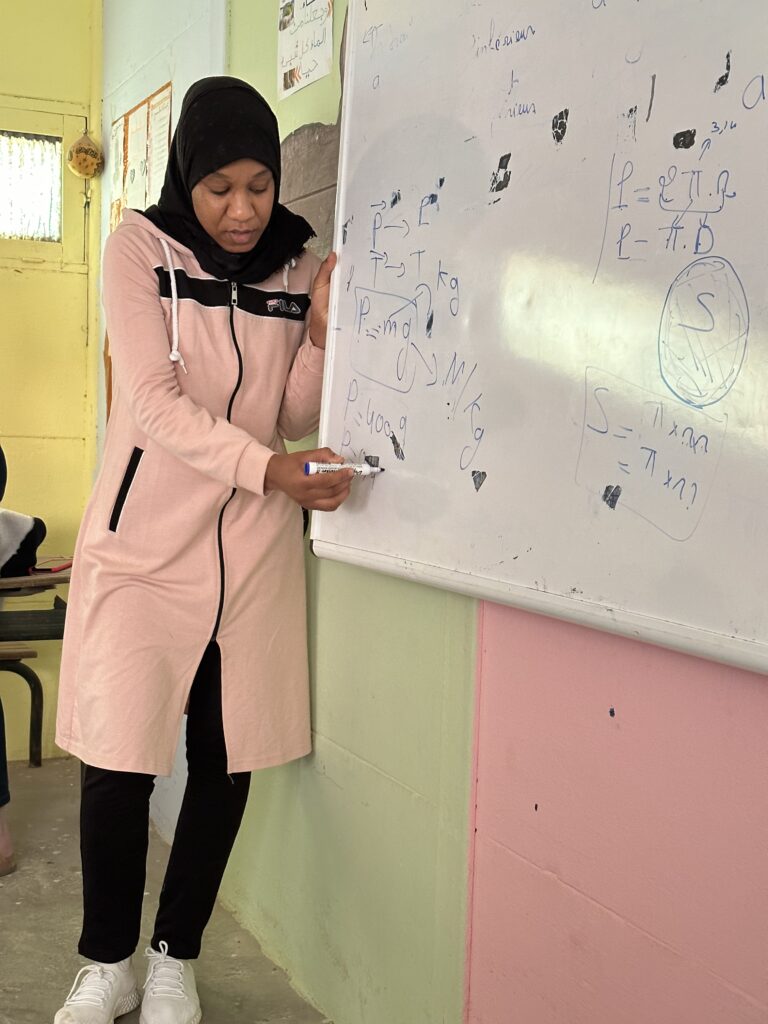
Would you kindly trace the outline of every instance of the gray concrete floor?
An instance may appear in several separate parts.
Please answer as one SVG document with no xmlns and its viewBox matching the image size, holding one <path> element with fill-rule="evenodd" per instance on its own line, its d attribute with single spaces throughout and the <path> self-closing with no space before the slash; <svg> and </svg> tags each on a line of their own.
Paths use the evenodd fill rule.
<svg viewBox="0 0 768 1024">
<path fill-rule="evenodd" d="M 19 861 L 19 871 L 0 880 L 0 1024 L 49 1024 L 68 992 L 76 973 L 85 963 L 76 953 L 81 911 L 81 882 L 78 841 L 79 763 L 72 759 L 46 760 L 41 768 L 29 768 L 20 762 L 10 765 L 11 798 L 8 814 Z M 294 992 L 285 974 L 263 955 L 256 940 L 236 923 L 231 914 L 217 906 L 206 934 L 203 952 L 195 968 L 203 1011 L 203 1024 L 331 1024 Z M 148 942 L 168 848 L 154 833 L 151 838 L 141 943 L 134 960 L 141 983 L 146 964 L 141 954 Z M 139 1010 L 120 1018 L 120 1024 L 139 1024 Z"/>
</svg>

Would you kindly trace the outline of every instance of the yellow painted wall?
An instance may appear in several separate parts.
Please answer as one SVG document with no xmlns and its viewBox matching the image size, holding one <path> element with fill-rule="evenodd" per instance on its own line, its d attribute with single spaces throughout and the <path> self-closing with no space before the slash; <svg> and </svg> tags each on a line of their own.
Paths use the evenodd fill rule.
<svg viewBox="0 0 768 1024">
<path fill-rule="evenodd" d="M 71 553 L 90 485 L 95 458 L 95 418 L 98 298 L 94 284 L 98 279 L 98 216 L 86 215 L 87 266 L 76 269 L 39 268 L 25 263 L 0 267 L 0 436 L 8 460 L 9 478 L 3 506 L 44 518 L 49 532 L 42 553 Z M 34 4 L 3 4 L 0 40 L 0 105 L 23 106 L 26 98 L 37 110 L 49 108 L 82 116 L 98 139 L 101 98 L 101 0 L 39 0 Z M 27 757 L 29 711 L 26 685 L 17 677 L 0 671 L 0 695 L 5 709 L 8 755 L 11 760 Z M 56 754 L 53 738 L 60 642 L 35 643 L 41 657 L 33 665 L 42 678 L 45 695 L 44 756 Z M 91 209 L 99 210 L 99 184 L 91 186 Z M 10 599 L 7 607 L 22 607 L 18 600 Z M 50 594 L 36 600 L 50 602 Z"/>
</svg>

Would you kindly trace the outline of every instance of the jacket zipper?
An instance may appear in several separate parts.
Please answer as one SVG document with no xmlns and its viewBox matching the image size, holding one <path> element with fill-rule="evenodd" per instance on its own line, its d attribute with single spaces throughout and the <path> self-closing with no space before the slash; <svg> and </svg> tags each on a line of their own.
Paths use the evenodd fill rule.
<svg viewBox="0 0 768 1024">
<path fill-rule="evenodd" d="M 217 535 L 220 575 L 220 590 L 218 610 L 211 638 L 211 642 L 216 640 L 223 612 L 225 593 L 225 570 L 223 540 L 223 522 L 225 511 L 227 507 L 236 494 L 237 488 L 233 487 L 229 496 L 220 511 L 218 519 Z M 229 316 L 231 337 L 238 359 L 238 377 L 228 405 L 226 418 L 230 423 L 234 402 L 242 383 L 243 375 L 243 360 L 241 351 L 237 340 L 234 321 L 234 312 L 238 304 L 238 286 L 236 282 L 230 282 L 231 286 L 230 311 Z"/>
</svg>

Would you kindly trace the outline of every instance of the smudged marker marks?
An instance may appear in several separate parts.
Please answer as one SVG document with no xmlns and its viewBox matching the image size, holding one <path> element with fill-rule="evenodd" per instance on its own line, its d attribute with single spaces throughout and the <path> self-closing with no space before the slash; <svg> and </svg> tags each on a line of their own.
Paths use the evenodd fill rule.
<svg viewBox="0 0 768 1024">
<path fill-rule="evenodd" d="M 401 200 L 402 198 L 400 190 L 397 190 L 392 193 L 392 196 L 390 204 L 390 208 L 394 208 Z"/>
<path fill-rule="evenodd" d="M 729 82 L 731 69 L 731 51 L 728 51 L 726 58 L 726 71 L 717 81 L 714 88 L 715 94 Z"/>
<path fill-rule="evenodd" d="M 438 183 L 438 188 L 442 188 L 445 182 L 445 177 L 440 177 Z"/>
<path fill-rule="evenodd" d="M 380 460 L 378 456 L 364 456 L 364 462 L 373 467 L 378 469 Z"/>
<path fill-rule="evenodd" d="M 654 73 L 651 77 L 651 92 L 648 111 L 646 118 L 646 122 L 648 122 L 650 118 L 652 112 L 655 95 L 656 79 L 656 74 Z"/>
<path fill-rule="evenodd" d="M 395 455 L 398 460 L 403 461 L 405 460 L 405 454 L 396 437 L 394 433 L 391 433 L 390 438 L 393 445 Z"/>
<path fill-rule="evenodd" d="M 609 713 L 610 717 L 614 718 L 616 716 L 616 712 L 614 707 L 609 708 Z"/>
<path fill-rule="evenodd" d="M 630 129 L 632 133 L 633 140 L 637 141 L 637 105 L 633 105 L 629 110 L 625 116 L 629 124 Z"/>
<path fill-rule="evenodd" d="M 680 131 L 673 136 L 673 144 L 676 149 L 691 149 L 695 143 L 696 135 L 696 129 L 690 129 L 688 130 Z"/>
<path fill-rule="evenodd" d="M 426 329 L 427 337 L 431 338 L 434 322 L 434 312 L 435 311 L 431 310 L 428 316 L 426 325 Z"/>
<path fill-rule="evenodd" d="M 472 472 L 472 477 L 476 492 L 479 492 L 484 483 L 487 478 L 487 473 L 483 471 L 476 470 Z"/>
<path fill-rule="evenodd" d="M 500 158 L 498 169 L 492 174 L 490 192 L 500 192 L 507 188 L 511 181 L 511 172 L 509 169 L 509 165 L 511 158 L 511 153 L 508 153 Z"/>
<path fill-rule="evenodd" d="M 343 224 L 342 231 L 343 242 L 346 243 L 348 238 L 349 229 L 354 221 L 354 215 Z"/>
<path fill-rule="evenodd" d="M 561 144 L 565 137 L 567 130 L 569 114 L 569 109 L 566 108 L 556 114 L 552 121 L 552 132 L 554 140 L 557 144 Z"/>
<path fill-rule="evenodd" d="M 602 499 L 609 508 L 615 510 L 622 492 L 621 486 L 617 485 L 609 485 L 605 488 Z"/>
</svg>

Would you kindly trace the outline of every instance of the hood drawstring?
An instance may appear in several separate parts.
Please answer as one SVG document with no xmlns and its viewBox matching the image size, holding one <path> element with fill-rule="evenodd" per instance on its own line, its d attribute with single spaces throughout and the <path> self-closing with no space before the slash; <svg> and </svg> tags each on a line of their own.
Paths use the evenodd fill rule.
<svg viewBox="0 0 768 1024">
<path fill-rule="evenodd" d="M 289 273 L 289 269 L 294 269 L 296 266 L 296 262 L 295 258 L 293 258 L 283 266 L 283 281 L 284 291 L 288 293 L 289 281 L 288 277 Z"/>
<path fill-rule="evenodd" d="M 171 290 L 172 350 L 169 354 L 170 361 L 180 365 L 184 373 L 188 372 L 182 355 L 179 348 L 178 301 L 177 285 L 174 267 L 169 245 L 162 237 L 160 241 L 163 248 L 170 280 Z"/>
</svg>

